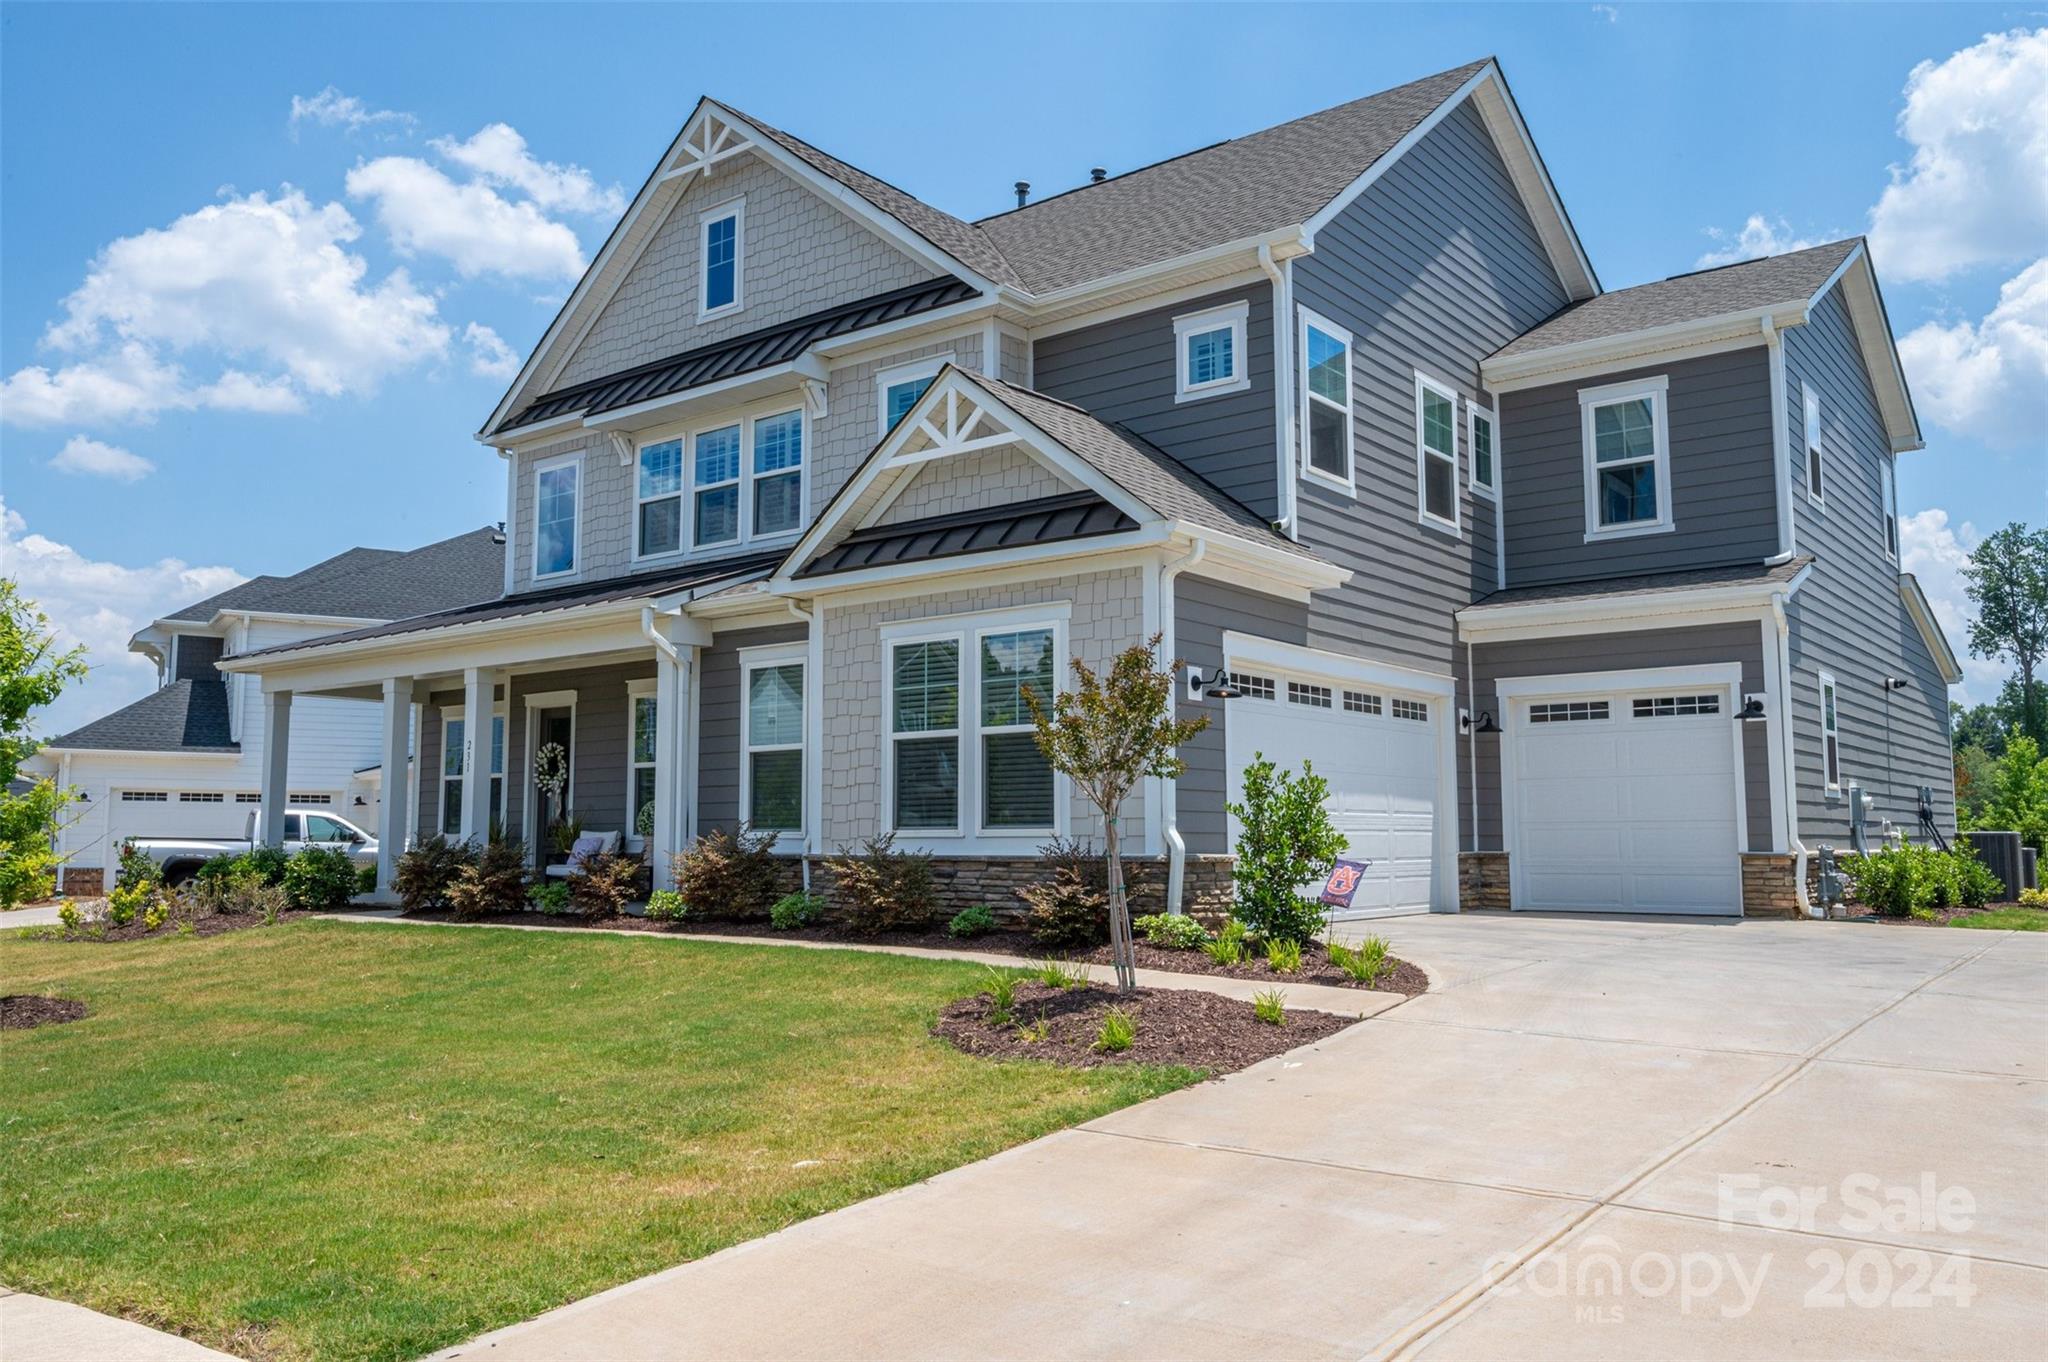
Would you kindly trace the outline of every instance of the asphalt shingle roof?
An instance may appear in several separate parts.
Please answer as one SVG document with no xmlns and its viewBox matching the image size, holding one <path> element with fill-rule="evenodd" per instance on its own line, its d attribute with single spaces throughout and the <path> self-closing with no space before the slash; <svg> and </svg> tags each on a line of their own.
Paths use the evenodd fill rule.
<svg viewBox="0 0 2048 1362">
<path fill-rule="evenodd" d="M 1594 296 L 1568 308 L 1502 347 L 1493 358 L 1508 358 L 1577 343 L 1747 311 L 1811 297 L 1862 241 L 1852 238 L 1790 253 L 1704 270 Z"/>
<path fill-rule="evenodd" d="M 219 676 L 176 681 L 127 706 L 49 742 L 52 748 L 134 751 L 170 751 L 234 753 L 241 749 L 231 738 L 225 684 Z"/>
<path fill-rule="evenodd" d="M 224 609 L 369 619 L 392 619 L 484 600 L 502 591 L 504 546 L 495 528 L 486 527 L 410 551 L 355 548 L 287 577 L 259 576 L 172 614 L 169 619 L 203 623 Z"/>
<path fill-rule="evenodd" d="M 1799 556 L 1775 566 L 1756 563 L 1517 588 L 1494 592 L 1467 609 L 1484 609 L 1490 607 L 1656 595 L 1729 586 L 1787 583 L 1815 560 L 1810 556 Z"/>
</svg>

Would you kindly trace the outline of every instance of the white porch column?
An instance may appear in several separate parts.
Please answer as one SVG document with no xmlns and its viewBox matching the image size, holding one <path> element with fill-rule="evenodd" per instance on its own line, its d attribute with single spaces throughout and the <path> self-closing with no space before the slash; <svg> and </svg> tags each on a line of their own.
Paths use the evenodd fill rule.
<svg viewBox="0 0 2048 1362">
<path fill-rule="evenodd" d="M 495 706 L 495 690 L 499 673 L 495 668 L 472 668 L 464 671 L 465 721 L 462 761 L 463 781 L 461 793 L 460 830 L 463 840 L 480 844 L 488 839 L 491 813 L 489 760 L 491 727 Z"/>
<path fill-rule="evenodd" d="M 264 692 L 264 746 L 260 785 L 257 841 L 265 845 L 281 845 L 285 837 L 285 817 L 289 776 L 289 734 L 292 693 L 288 689 Z"/>
<path fill-rule="evenodd" d="M 673 659 L 665 650 L 657 650 L 655 817 L 649 852 L 654 886 L 672 889 L 671 857 L 689 844 L 694 800 L 694 741 L 689 720 L 696 675 L 697 647 L 679 646 Z"/>
<path fill-rule="evenodd" d="M 393 678 L 384 680 L 381 715 L 381 795 L 376 832 L 378 847 L 376 898 L 380 901 L 395 901 L 395 878 L 397 863 L 405 848 L 410 821 L 412 783 L 409 763 L 414 684 L 410 678 Z"/>
</svg>

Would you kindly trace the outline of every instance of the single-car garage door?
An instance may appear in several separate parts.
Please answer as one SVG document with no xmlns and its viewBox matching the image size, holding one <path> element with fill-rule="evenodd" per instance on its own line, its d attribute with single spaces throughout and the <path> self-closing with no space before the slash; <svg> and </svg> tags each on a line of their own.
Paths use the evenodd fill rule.
<svg viewBox="0 0 2048 1362">
<path fill-rule="evenodd" d="M 1739 726 L 1733 722 L 1727 686 L 1698 686 L 1679 690 L 1639 690 L 1518 696 L 1509 702 L 1511 728 L 1503 784 L 1510 815 L 1509 842 L 1513 907 L 1530 910 L 1733 915 L 1741 912 L 1736 751 Z"/>
<path fill-rule="evenodd" d="M 1229 701 L 1225 722 L 1231 800 L 1242 799 L 1242 770 L 1258 753 L 1299 774 L 1305 761 L 1330 784 L 1328 808 L 1348 843 L 1346 857 L 1369 864 L 1347 917 L 1427 911 L 1431 905 L 1437 802 L 1437 725 L 1445 720 L 1441 702 L 1428 696 L 1400 694 L 1381 687 L 1249 667 L 1230 673 L 1240 697 Z M 1233 847 L 1239 829 L 1234 818 L 1230 829 Z"/>
</svg>

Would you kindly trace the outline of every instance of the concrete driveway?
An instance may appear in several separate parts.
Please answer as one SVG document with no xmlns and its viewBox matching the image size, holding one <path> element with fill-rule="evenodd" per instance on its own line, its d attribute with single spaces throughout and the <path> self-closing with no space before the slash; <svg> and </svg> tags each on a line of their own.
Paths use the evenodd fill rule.
<svg viewBox="0 0 2048 1362">
<path fill-rule="evenodd" d="M 2048 937 L 1803 921 L 1718 923 L 1475 915 L 1379 922 L 1397 952 L 1430 969 L 1438 989 L 1312 1047 L 603 1294 L 450 1351 L 447 1356 L 501 1359 L 1104 1357 L 1751 1358 L 2038 1357 L 2048 1321 Z"/>
</svg>

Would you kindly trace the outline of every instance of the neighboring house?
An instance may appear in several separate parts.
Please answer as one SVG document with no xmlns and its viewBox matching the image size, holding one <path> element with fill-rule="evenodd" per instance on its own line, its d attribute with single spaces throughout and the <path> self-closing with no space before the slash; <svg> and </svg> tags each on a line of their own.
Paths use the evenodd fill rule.
<svg viewBox="0 0 2048 1362">
<path fill-rule="evenodd" d="M 32 768 L 79 792 L 76 818 L 59 833 L 63 893 L 100 894 L 125 837 L 239 837 L 257 806 L 265 749 L 260 682 L 255 676 L 223 677 L 215 668 L 223 654 L 244 652 L 494 596 L 503 577 L 504 541 L 500 531 L 487 527 L 412 551 L 354 548 L 289 577 L 259 576 L 155 621 L 131 637 L 129 648 L 156 661 L 160 684 L 150 695 L 45 744 L 31 760 Z M 340 695 L 305 702 L 297 711 L 284 793 L 293 806 L 327 808 L 368 830 L 376 825 L 382 787 L 380 712 L 361 700 Z"/>
<path fill-rule="evenodd" d="M 1204 678 L 1180 706 L 1213 721 L 1186 749 L 1187 776 L 1135 792 L 1122 815 L 1133 858 L 1161 862 L 1176 906 L 1219 905 L 1228 894 L 1231 798 L 1254 752 L 1325 775 L 1353 854 L 1372 863 L 1356 905 L 1366 913 L 1495 906 L 1721 913 L 1790 908 L 1806 851 L 1848 838 L 1847 789 L 1874 796 L 1873 828 L 1916 825 L 1919 786 L 1951 822 L 1945 685 L 1956 665 L 1898 556 L 1891 459 L 1922 443 L 1861 240 L 1603 294 L 1496 65 L 1487 60 L 970 224 L 725 105 L 701 100 L 477 438 L 502 458 L 511 536 L 500 600 L 231 656 L 224 669 L 265 679 L 268 724 L 282 733 L 307 697 L 382 694 L 387 754 L 403 753 L 410 710 L 425 705 L 419 788 L 384 804 L 382 834 L 480 836 L 496 818 L 531 844 L 559 813 L 534 790 L 532 752 L 552 742 L 568 753 L 567 805 L 589 831 L 618 829 L 656 864 L 702 832 L 746 821 L 810 858 L 883 832 L 934 852 L 953 901 L 1003 901 L 1051 836 L 1100 837 L 1090 810 L 1036 753 L 1020 691 L 1063 685 L 1070 655 L 1097 665 L 1155 634 Z M 286 787 L 281 766 L 264 783 L 274 821 Z M 503 742 L 475 742 L 486 710 Z"/>
</svg>

